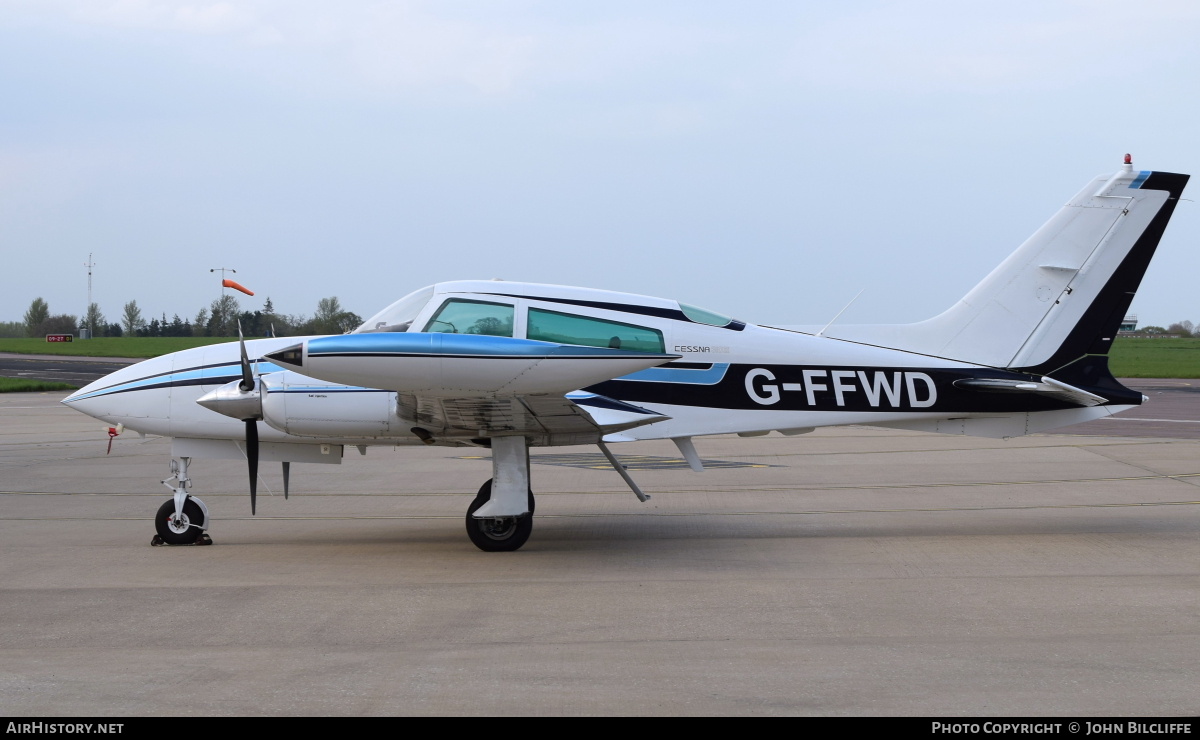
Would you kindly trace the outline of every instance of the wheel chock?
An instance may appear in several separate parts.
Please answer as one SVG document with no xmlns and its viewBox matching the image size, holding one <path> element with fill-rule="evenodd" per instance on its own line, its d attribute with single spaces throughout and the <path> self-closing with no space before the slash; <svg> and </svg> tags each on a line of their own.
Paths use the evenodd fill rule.
<svg viewBox="0 0 1200 740">
<path fill-rule="evenodd" d="M 162 546 L 209 546 L 213 544 L 211 537 L 206 533 L 202 533 L 194 542 L 180 545 L 171 545 L 164 541 L 162 537 L 156 534 L 151 541 L 151 545 L 155 547 Z"/>
</svg>

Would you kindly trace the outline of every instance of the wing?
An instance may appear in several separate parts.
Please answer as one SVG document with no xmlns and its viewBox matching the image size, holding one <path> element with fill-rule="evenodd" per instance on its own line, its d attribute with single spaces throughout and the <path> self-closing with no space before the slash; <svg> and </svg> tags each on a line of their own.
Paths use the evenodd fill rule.
<svg viewBox="0 0 1200 740">
<path fill-rule="evenodd" d="M 397 415 L 414 426 L 414 432 L 431 443 L 447 439 L 474 440 L 497 436 L 520 435 L 530 439 L 531 444 L 540 446 L 596 443 L 609 434 L 669 419 L 670 417 L 621 401 L 585 392 L 573 392 L 565 396 L 549 394 L 530 394 L 501 398 L 460 397 L 456 398 L 427 397 L 409 393 L 397 393 Z"/>
<path fill-rule="evenodd" d="M 679 355 L 640 352 L 503 337 L 430 333 L 381 333 L 314 338 L 266 356 L 270 359 L 295 368 L 304 375 L 331 382 L 396 391 L 395 416 L 411 424 L 410 431 L 428 443 L 479 440 L 497 436 L 525 436 L 534 446 L 596 443 L 609 434 L 668 419 L 663 415 L 613 399 L 573 390 L 679 359 Z"/>
<path fill-rule="evenodd" d="M 430 333 L 374 333 L 318 337 L 267 355 L 268 359 L 309 377 L 349 385 L 417 394 L 423 397 L 462 398 L 516 397 L 561 394 L 679 359 L 679 355 L 555 343 L 508 337 Z"/>
</svg>

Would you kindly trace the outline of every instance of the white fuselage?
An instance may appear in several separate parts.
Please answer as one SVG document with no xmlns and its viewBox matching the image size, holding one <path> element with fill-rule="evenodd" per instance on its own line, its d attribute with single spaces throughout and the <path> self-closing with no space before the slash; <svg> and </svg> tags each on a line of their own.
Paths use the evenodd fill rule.
<svg viewBox="0 0 1200 740">
<path fill-rule="evenodd" d="M 950 383 L 964 377 L 1004 375 L 1003 370 L 809 334 L 741 323 L 691 311 L 711 323 L 692 320 L 676 301 L 587 289 L 504 282 L 465 281 L 435 285 L 425 302 L 401 325 L 412 341 L 452 334 L 432 319 L 450 302 L 493 308 L 512 318 L 511 336 L 493 340 L 498 349 L 432 359 L 394 353 L 390 356 L 322 356 L 323 373 L 316 368 L 316 352 L 304 351 L 313 373 L 337 376 L 342 382 L 318 379 L 263 357 L 299 344 L 309 349 L 335 342 L 337 338 L 278 338 L 247 341 L 246 349 L 263 386 L 263 442 L 356 445 L 421 443 L 403 409 L 408 396 L 461 396 L 474 387 L 484 397 L 539 392 L 538 382 L 521 382 L 549 365 L 500 354 L 519 340 L 549 336 L 540 322 L 552 321 L 560 334 L 584 320 L 603 322 L 598 329 L 652 338 L 660 359 L 638 363 L 611 363 L 615 371 L 600 370 L 573 376 L 559 364 L 540 390 L 560 395 L 574 389 L 572 378 L 591 392 L 629 403 L 668 418 L 607 436 L 610 441 L 795 430 L 839 424 L 929 424 L 971 416 L 983 418 L 1050 412 L 1059 425 L 1114 412 L 1113 405 L 1074 410 L 1048 404 L 995 403 L 996 397 L 956 390 Z M 237 342 L 177 352 L 124 368 L 74 393 L 64 403 L 95 417 L 146 434 L 199 439 L 241 439 L 244 423 L 196 404 L 198 398 L 240 377 Z M 475 433 L 446 434 L 437 442 L 457 445 Z M 361 346 L 386 334 L 343 335 Z M 370 387 L 346 382 L 342 371 L 358 381 L 375 380 Z M 476 344 L 488 345 L 488 337 L 476 337 Z"/>
</svg>

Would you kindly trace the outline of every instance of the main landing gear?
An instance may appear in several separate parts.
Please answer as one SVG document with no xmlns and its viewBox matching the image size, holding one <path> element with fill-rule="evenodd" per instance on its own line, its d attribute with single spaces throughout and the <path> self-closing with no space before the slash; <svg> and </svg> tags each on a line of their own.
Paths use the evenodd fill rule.
<svg viewBox="0 0 1200 740">
<path fill-rule="evenodd" d="M 471 540 L 481 551 L 490 552 L 515 551 L 524 545 L 532 532 L 532 521 L 535 505 L 533 491 L 528 489 L 527 498 L 528 513 L 517 516 L 486 518 L 476 518 L 475 513 L 491 500 L 493 481 L 489 480 L 481 486 L 476 497 L 468 508 L 466 516 L 466 531 Z"/>
<path fill-rule="evenodd" d="M 528 443 L 524 437 L 491 437 L 491 445 L 494 477 L 481 487 L 466 513 L 466 527 L 469 538 L 479 549 L 489 552 L 514 551 L 524 546 L 532 531 L 532 519 L 535 507 L 535 499 L 529 484 L 529 466 Z M 598 446 L 611 465 L 621 476 L 640 501 L 645 502 L 650 499 L 632 479 L 623 464 L 616 458 L 603 441 L 598 441 Z M 702 465 L 688 437 L 684 442 L 675 440 L 694 470 L 703 470 Z"/>
<path fill-rule="evenodd" d="M 152 540 L 152 545 L 208 545 L 213 543 L 205 531 L 210 524 L 207 506 L 199 499 L 188 495 L 187 490 L 191 482 L 187 475 L 187 469 L 190 462 L 189 456 L 172 459 L 170 468 L 171 476 L 161 482 L 173 492 L 173 499 L 168 499 L 159 509 L 155 517 L 156 536 Z M 170 484 L 173 479 L 178 485 Z"/>
<path fill-rule="evenodd" d="M 529 485 L 529 461 L 527 440 L 519 435 L 491 438 L 493 478 L 483 484 L 474 500 L 468 508 L 466 516 L 466 527 L 469 538 L 480 549 L 487 552 L 515 551 L 526 543 L 532 531 L 532 521 L 535 505 L 534 497 Z"/>
</svg>

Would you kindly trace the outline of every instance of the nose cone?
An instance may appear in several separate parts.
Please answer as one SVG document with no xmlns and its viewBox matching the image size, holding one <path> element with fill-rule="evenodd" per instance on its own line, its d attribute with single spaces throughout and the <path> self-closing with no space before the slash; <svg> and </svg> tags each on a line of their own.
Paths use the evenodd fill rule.
<svg viewBox="0 0 1200 740">
<path fill-rule="evenodd" d="M 68 405 L 73 405 L 91 392 L 97 384 L 97 380 L 77 390 L 62 400 L 61 403 Z"/>
<path fill-rule="evenodd" d="M 110 401 L 105 391 L 113 385 L 112 374 L 93 382 L 76 391 L 62 400 L 61 403 L 90 416 L 111 423 L 119 422 Z"/>
<path fill-rule="evenodd" d="M 160 357 L 138 363 L 118 370 L 76 391 L 62 401 L 66 405 L 83 413 L 111 424 L 124 423 L 126 427 L 135 428 L 135 419 L 165 419 L 169 417 L 171 360 L 167 357 Z"/>
</svg>

